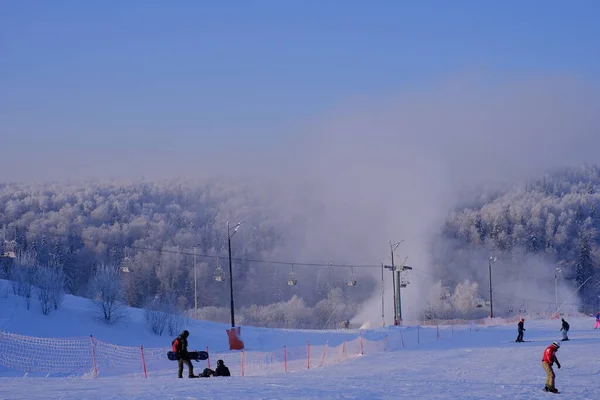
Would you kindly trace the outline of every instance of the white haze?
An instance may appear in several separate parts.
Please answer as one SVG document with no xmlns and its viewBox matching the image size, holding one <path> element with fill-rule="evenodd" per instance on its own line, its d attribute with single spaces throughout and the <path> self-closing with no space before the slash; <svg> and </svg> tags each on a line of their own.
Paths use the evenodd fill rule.
<svg viewBox="0 0 600 400">
<path fill-rule="evenodd" d="M 266 176 L 285 173 L 284 180 L 294 188 L 301 188 L 294 210 L 304 218 L 297 224 L 293 244 L 283 252 L 305 259 L 333 260 L 359 264 L 389 263 L 389 241 L 404 241 L 397 250 L 397 261 L 408 257 L 407 263 L 416 269 L 408 289 L 403 290 L 403 317 L 408 319 L 420 317 L 427 290 L 435 281 L 432 267 L 431 240 L 440 230 L 448 213 L 460 202 L 462 193 L 476 185 L 517 182 L 553 167 L 598 161 L 597 146 L 600 141 L 600 100 L 596 88 L 587 83 L 561 77 L 550 77 L 507 81 L 491 84 L 481 80 L 458 79 L 423 91 L 408 92 L 375 103 L 368 101 L 340 107 L 332 114 L 314 124 L 308 135 L 281 159 L 268 164 Z M 499 292 L 517 297 L 535 298 L 544 301 L 554 301 L 554 280 L 536 279 L 539 265 L 524 276 L 521 283 L 515 284 L 513 275 L 494 276 Z M 378 324 L 381 319 L 381 295 L 378 289 L 355 321 Z M 465 266 L 457 266 L 456 274 L 480 278 L 481 286 L 486 286 L 487 258 L 475 262 L 482 268 L 476 275 Z M 391 274 L 386 271 L 386 324 L 392 321 Z M 552 276 L 553 265 L 541 260 L 547 276 Z M 562 285 L 561 299 L 571 292 Z M 379 280 L 382 272 L 378 269 L 371 272 Z"/>
<path fill-rule="evenodd" d="M 403 92 L 389 98 L 363 99 L 342 104 L 322 117 L 292 128 L 305 131 L 285 144 L 263 151 L 221 153 L 198 159 L 178 156 L 167 151 L 155 157 L 128 160 L 129 167 L 115 172 L 115 163 L 107 169 L 100 164 L 89 168 L 89 176 L 102 176 L 104 170 L 117 177 L 144 176 L 149 179 L 168 176 L 231 175 L 252 180 L 287 229 L 283 233 L 286 245 L 271 256 L 289 260 L 378 265 L 389 262 L 389 241 L 405 240 L 396 251 L 398 263 L 408 256 L 407 264 L 416 269 L 408 289 L 403 290 L 404 319 L 419 318 L 429 288 L 436 280 L 431 254 L 431 240 L 439 232 L 449 211 L 459 204 L 467 190 L 482 183 L 514 182 L 556 166 L 598 161 L 600 102 L 597 87 L 564 76 L 495 81 L 460 77 L 428 88 Z M 379 324 L 381 319 L 381 294 L 378 288 L 355 321 Z M 537 295 L 529 286 L 519 288 L 501 276 L 496 278 L 498 290 L 510 294 L 528 291 L 529 297 Z M 391 274 L 386 271 L 386 324 L 392 323 Z M 467 266 L 456 266 L 456 275 L 486 277 L 485 262 L 476 261 L 484 269 L 476 274 Z M 537 289 L 544 301 L 553 299 L 553 281 L 542 281 Z M 357 269 L 360 291 L 360 274 L 372 274 L 379 280 L 382 272 L 377 268 L 373 270 Z M 85 155 L 80 154 L 71 162 L 73 171 L 78 170 L 76 159 L 85 160 Z"/>
</svg>

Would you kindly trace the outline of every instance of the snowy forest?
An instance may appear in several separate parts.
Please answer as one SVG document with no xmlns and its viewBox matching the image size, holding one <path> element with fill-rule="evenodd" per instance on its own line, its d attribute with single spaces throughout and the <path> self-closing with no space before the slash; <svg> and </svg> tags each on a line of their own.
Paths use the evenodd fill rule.
<svg viewBox="0 0 600 400">
<path fill-rule="evenodd" d="M 488 258 L 493 257 L 495 266 L 501 263 L 499 275 L 513 287 L 512 296 L 499 296 L 498 301 L 506 308 L 518 308 L 518 297 L 529 298 L 534 295 L 534 286 L 540 284 L 551 288 L 556 273 L 575 290 L 581 286 L 572 303 L 579 303 L 579 311 L 589 313 L 600 310 L 600 172 L 599 166 L 584 166 L 577 168 L 562 169 L 511 187 L 482 190 L 479 198 L 472 200 L 471 204 L 454 211 L 448 218 L 435 247 L 436 269 L 443 278 L 442 292 L 446 293 L 462 279 L 471 279 L 480 283 L 479 295 L 486 300 L 488 269 Z M 541 305 L 533 305 L 539 310 Z"/>
<path fill-rule="evenodd" d="M 100 182 L 32 184 L 8 183 L 0 186 L 0 222 L 4 227 L 4 246 L 0 278 L 21 282 L 14 290 L 29 299 L 31 291 L 24 283 L 29 279 L 45 287 L 44 314 L 59 306 L 61 292 L 97 299 L 104 283 L 115 283 L 109 299 L 102 299 L 102 312 L 106 321 L 118 319 L 117 304 L 153 309 L 159 306 L 189 314 L 194 308 L 194 283 L 197 282 L 198 318 L 222 322 L 229 322 L 229 284 L 226 222 L 249 218 L 232 239 L 232 248 L 237 324 L 292 328 L 314 328 L 333 327 L 356 314 L 360 306 L 380 288 L 377 279 L 364 277 L 357 286 L 348 285 L 348 272 L 325 267 L 298 271 L 297 285 L 289 286 L 290 263 L 264 263 L 286 245 L 286 232 L 291 228 L 289 222 L 273 211 L 264 194 L 256 195 L 252 186 L 232 184 L 214 178 L 200 183 L 181 180 L 131 183 Z M 562 277 L 576 286 L 587 282 L 578 293 L 584 310 L 599 307 L 600 283 L 600 168 L 595 165 L 553 172 L 522 185 L 482 192 L 478 198 L 452 212 L 430 245 L 435 263 L 431 270 L 442 279 L 439 291 L 463 290 L 465 280 L 480 282 L 479 296 L 484 299 L 487 259 L 492 254 L 515 281 L 527 285 L 530 280 L 546 280 L 552 283 L 554 266 L 561 269 Z"/>
</svg>

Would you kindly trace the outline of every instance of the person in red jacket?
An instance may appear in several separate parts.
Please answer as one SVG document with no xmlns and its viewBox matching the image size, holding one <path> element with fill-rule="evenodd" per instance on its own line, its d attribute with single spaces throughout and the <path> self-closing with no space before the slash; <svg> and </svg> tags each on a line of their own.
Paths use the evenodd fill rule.
<svg viewBox="0 0 600 400">
<path fill-rule="evenodd" d="M 560 347 L 560 345 L 558 342 L 554 342 L 546 348 L 543 354 L 542 362 L 542 366 L 547 374 L 546 384 L 544 390 L 549 392 L 558 393 L 558 391 L 555 387 L 555 374 L 552 367 L 555 362 L 557 366 L 560 370 L 561 366 L 556 356 L 556 353 Z"/>
</svg>

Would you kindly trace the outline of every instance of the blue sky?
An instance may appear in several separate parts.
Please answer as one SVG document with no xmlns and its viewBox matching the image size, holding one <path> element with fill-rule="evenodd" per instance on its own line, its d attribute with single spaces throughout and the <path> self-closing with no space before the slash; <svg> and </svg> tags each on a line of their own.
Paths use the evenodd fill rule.
<svg viewBox="0 0 600 400">
<path fill-rule="evenodd" d="M 19 162 L 18 154 L 64 157 L 71 152 L 100 155 L 133 154 L 137 151 L 182 151 L 199 156 L 228 148 L 252 149 L 271 145 L 297 135 L 304 122 L 350 100 L 373 101 L 410 90 L 418 90 L 446 77 L 474 70 L 485 70 L 498 77 L 544 74 L 559 74 L 597 81 L 600 73 L 600 4 L 596 1 L 558 2 L 536 1 L 253 1 L 19 1 L 2 1 L 0 19 L 0 132 L 6 155 L 0 167 Z"/>
</svg>

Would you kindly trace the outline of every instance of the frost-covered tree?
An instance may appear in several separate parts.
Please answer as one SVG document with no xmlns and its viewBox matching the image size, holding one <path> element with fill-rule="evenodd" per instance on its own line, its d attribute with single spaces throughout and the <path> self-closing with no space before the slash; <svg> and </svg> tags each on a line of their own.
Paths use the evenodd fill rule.
<svg viewBox="0 0 600 400">
<path fill-rule="evenodd" d="M 110 324 L 120 321 L 126 316 L 125 311 L 123 306 L 124 292 L 120 268 L 110 264 L 109 265 L 101 264 L 96 269 L 90 281 L 90 294 L 96 307 L 99 311 L 102 319 L 105 323 Z"/>
<path fill-rule="evenodd" d="M 53 266 L 40 266 L 36 269 L 35 280 L 38 291 L 38 298 L 42 313 L 47 316 L 53 309 L 57 311 L 64 297 L 64 287 L 66 278 L 63 270 L 61 266 L 55 265 Z"/>
<path fill-rule="evenodd" d="M 13 290 L 13 293 L 24 298 L 27 310 L 29 310 L 31 305 L 31 300 L 34 289 L 35 279 L 35 275 L 37 264 L 34 256 L 30 253 L 20 253 L 15 259 L 11 271 L 11 278 Z"/>
</svg>

